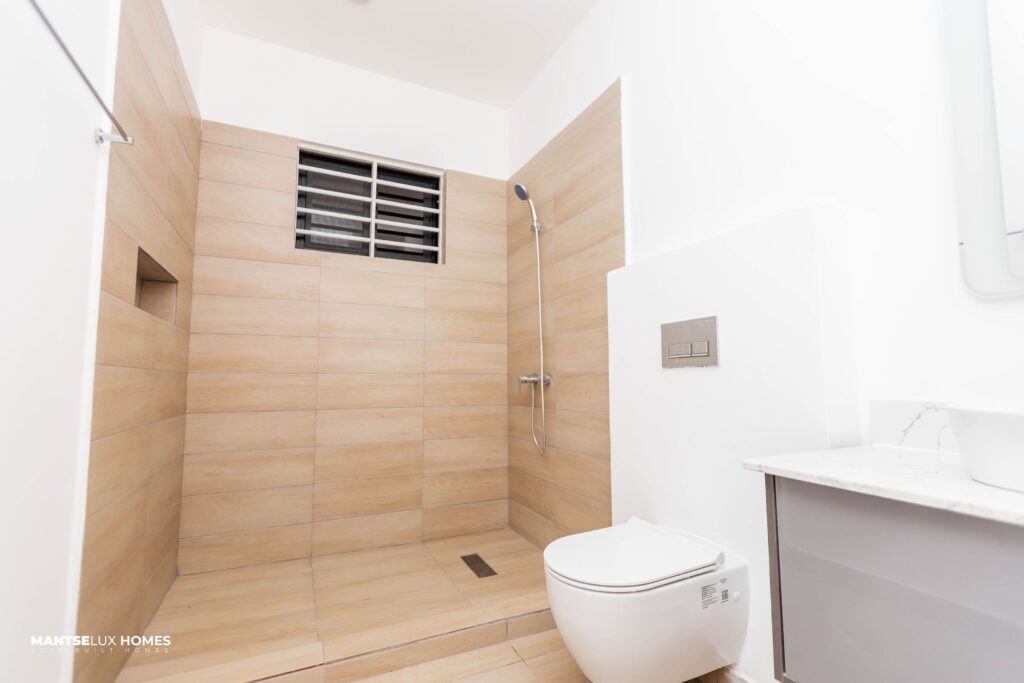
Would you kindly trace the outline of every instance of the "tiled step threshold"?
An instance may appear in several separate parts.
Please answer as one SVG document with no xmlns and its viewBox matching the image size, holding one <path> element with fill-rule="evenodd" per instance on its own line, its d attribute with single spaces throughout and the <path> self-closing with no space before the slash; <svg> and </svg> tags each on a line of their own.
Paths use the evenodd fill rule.
<svg viewBox="0 0 1024 683">
<path fill-rule="evenodd" d="M 554 628 L 554 622 L 549 609 L 479 625 L 375 651 L 257 680 L 272 683 L 346 683 L 485 647 L 527 636 Z"/>
</svg>

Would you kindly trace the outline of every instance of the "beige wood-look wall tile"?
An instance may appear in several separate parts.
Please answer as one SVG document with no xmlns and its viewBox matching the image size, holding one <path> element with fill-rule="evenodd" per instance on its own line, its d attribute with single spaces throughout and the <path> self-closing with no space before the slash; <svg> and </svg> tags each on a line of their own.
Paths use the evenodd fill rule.
<svg viewBox="0 0 1024 683">
<path fill-rule="evenodd" d="M 608 366 L 608 346 L 607 329 L 597 328 L 576 332 L 562 332 L 556 336 L 551 361 L 551 367 L 561 373 L 600 372 L 607 372 Z"/>
<path fill-rule="evenodd" d="M 174 321 L 175 326 L 185 331 L 189 331 L 191 326 L 191 313 L 193 293 L 192 294 L 191 280 L 178 282 L 177 312 Z"/>
<path fill-rule="evenodd" d="M 166 114 L 166 121 L 161 121 L 160 131 L 185 151 L 185 163 L 195 165 L 197 158 L 197 146 L 200 134 L 198 121 L 189 108 L 190 89 L 179 80 L 175 68 L 177 61 L 177 51 L 172 39 L 168 42 L 167 37 L 171 32 L 168 19 L 160 3 L 127 3 L 122 12 L 127 23 L 138 38 L 150 74 L 156 85 L 159 98 Z"/>
<path fill-rule="evenodd" d="M 620 237 L 615 237 L 587 249 L 573 257 L 557 262 L 548 268 L 543 279 L 545 300 L 551 300 L 592 288 L 606 285 L 608 271 L 624 266 L 624 240 Z"/>
<path fill-rule="evenodd" d="M 423 434 L 423 408 L 376 408 L 370 409 L 326 410 L 318 411 L 316 429 L 316 444 L 322 446 L 351 443 L 376 442 L 421 439 Z"/>
<path fill-rule="evenodd" d="M 517 532 L 539 548 L 544 548 L 553 541 L 568 534 L 567 530 L 560 527 L 553 521 L 510 499 L 509 504 L 509 527 Z"/>
<path fill-rule="evenodd" d="M 444 269 L 443 265 L 383 258 L 368 258 L 364 256 L 326 251 L 321 253 L 321 262 L 324 268 L 337 268 L 352 271 L 390 273 L 402 276 L 423 276 Z"/>
<path fill-rule="evenodd" d="M 186 496 L 182 499 L 180 537 L 186 538 L 239 531 L 258 528 L 284 526 L 311 522 L 311 501 L 313 497 L 313 486 L 301 486 L 279 487 L 255 490 Z"/>
<path fill-rule="evenodd" d="M 107 293 L 101 291 L 97 343 L 97 364 L 186 372 L 188 367 L 188 351 L 189 337 L 187 332 Z"/>
<path fill-rule="evenodd" d="M 193 290 L 196 294 L 215 294 L 232 296 L 317 301 L 319 289 L 319 267 L 230 259 L 216 257 L 196 256 Z"/>
<path fill-rule="evenodd" d="M 282 411 L 278 412 L 206 413 L 189 414 L 186 419 L 186 453 L 241 451 L 307 447 L 314 445 L 315 422 L 315 411 Z"/>
<path fill-rule="evenodd" d="M 424 314 L 422 309 L 387 306 L 377 306 L 337 303 L 320 303 L 319 335 L 326 337 L 377 339 L 422 340 L 424 333 Z"/>
<path fill-rule="evenodd" d="M 504 436 L 508 431 L 508 409 L 504 406 L 475 406 L 471 407 L 432 407 L 423 409 L 423 439 L 440 439 L 473 437 Z"/>
<path fill-rule="evenodd" d="M 481 468 L 507 467 L 509 463 L 508 456 L 508 439 L 504 435 L 495 437 L 486 437 L 428 440 L 423 442 L 423 469 L 424 475 Z"/>
<path fill-rule="evenodd" d="M 423 405 L 423 375 L 418 373 L 410 374 L 396 374 L 376 373 L 374 374 L 320 374 L 317 383 L 317 408 L 321 409 L 418 407 Z"/>
<path fill-rule="evenodd" d="M 428 277 L 438 279 L 451 279 L 502 284 L 507 283 L 507 260 L 505 255 L 475 251 L 463 250 L 453 247 L 447 247 L 444 264 L 439 265 L 427 264 L 432 268 L 425 273 Z"/>
<path fill-rule="evenodd" d="M 389 272 L 379 272 L 333 267 L 323 267 L 321 273 L 321 284 L 320 299 L 324 302 L 349 303 L 372 305 L 424 308 L 424 278 L 419 275 L 405 275 Z"/>
<path fill-rule="evenodd" d="M 503 528 L 508 525 L 508 500 L 496 500 L 423 509 L 423 540 L 430 540 Z"/>
<path fill-rule="evenodd" d="M 205 119 L 202 126 L 202 141 L 288 157 L 294 160 L 298 157 L 298 144 L 296 139 L 252 129 L 238 127 Z"/>
<path fill-rule="evenodd" d="M 561 492 L 554 484 L 536 477 L 517 467 L 511 467 L 509 474 L 509 498 L 537 513 L 558 523 L 557 511 L 560 503 L 560 496 Z"/>
<path fill-rule="evenodd" d="M 597 501 L 577 495 L 566 490 L 559 490 L 558 495 L 558 501 L 553 519 L 560 526 L 564 527 L 572 533 L 576 533 L 606 527 L 611 524 L 611 514 L 609 501 Z"/>
<path fill-rule="evenodd" d="M 106 292 L 133 305 L 135 296 L 138 253 L 138 246 L 127 234 L 111 221 L 107 220 L 105 224 L 102 262 L 101 291 Z"/>
<path fill-rule="evenodd" d="M 507 303 L 507 287 L 503 284 L 430 278 L 426 278 L 426 307 L 434 309 L 443 309 L 469 311 L 505 312 Z"/>
<path fill-rule="evenodd" d="M 506 182 L 502 180 L 458 171 L 448 170 L 445 175 L 445 181 L 446 189 L 471 192 L 489 195 L 503 199 L 505 198 Z"/>
<path fill-rule="evenodd" d="M 423 441 L 417 440 L 396 442 L 390 441 L 375 443 L 359 443 L 317 447 L 316 452 L 316 481 L 335 480 L 354 481 L 364 479 L 395 477 L 419 477 L 423 469 Z"/>
<path fill-rule="evenodd" d="M 315 486 L 313 505 L 314 520 L 322 520 L 346 517 L 357 517 L 409 510 L 417 510 L 422 507 L 423 487 L 423 480 L 417 476 L 411 477 L 368 479 L 349 481 L 318 481 Z"/>
<path fill-rule="evenodd" d="M 429 507 L 505 499 L 508 494 L 508 467 L 495 467 L 492 468 L 469 469 L 429 475 L 423 479 L 423 507 Z"/>
<path fill-rule="evenodd" d="M 86 518 L 82 561 L 81 588 L 84 593 L 93 591 L 114 569 L 123 558 L 131 554 L 143 537 L 145 529 L 145 489 L 139 487 Z"/>
<path fill-rule="evenodd" d="M 188 378 L 188 390 L 187 411 L 191 413 L 307 410 L 315 408 L 317 392 L 317 375 L 311 374 L 262 373 L 191 373 Z"/>
<path fill-rule="evenodd" d="M 97 439 L 122 431 L 150 423 L 168 419 L 184 412 L 186 386 L 185 373 L 158 370 L 120 367 L 100 365 L 96 369 L 95 376 L 92 427 L 92 437 Z"/>
<path fill-rule="evenodd" d="M 135 627 L 130 633 L 141 632 L 143 625 L 136 597 L 141 593 L 145 578 L 142 554 L 129 554 L 111 567 L 111 572 L 104 581 L 96 583 L 88 590 L 83 590 L 80 596 L 77 627 L 82 633 L 99 634 L 113 633 L 127 626 Z"/>
<path fill-rule="evenodd" d="M 560 224 L 546 234 L 542 251 L 542 261 L 544 265 L 568 258 L 593 245 L 615 237 L 624 235 L 624 214 L 622 192 L 611 193 L 596 204 L 587 207 L 575 216 Z"/>
<path fill-rule="evenodd" d="M 320 373 L 415 373 L 423 371 L 424 359 L 424 343 L 419 341 L 379 340 L 328 338 L 319 339 L 318 364 Z"/>
<path fill-rule="evenodd" d="M 531 287 L 530 283 L 520 283 L 524 289 L 534 292 L 532 301 L 525 306 L 509 312 L 509 344 L 524 343 L 533 343 L 535 346 L 538 334 L 538 319 L 536 301 L 535 282 Z M 556 307 L 559 301 L 546 301 L 543 313 L 543 331 L 546 342 L 555 336 L 558 331 L 556 315 Z"/>
<path fill-rule="evenodd" d="M 604 285 L 559 298 L 554 303 L 557 329 L 558 333 L 595 329 L 602 329 L 607 330 L 607 289 Z"/>
<path fill-rule="evenodd" d="M 297 171 L 296 160 L 276 155 L 207 142 L 202 145 L 199 173 L 201 178 L 216 181 L 291 193 L 296 191 Z"/>
<path fill-rule="evenodd" d="M 616 154 L 601 161 L 592 167 L 587 168 L 584 174 L 577 179 L 564 178 L 556 188 L 555 205 L 556 221 L 560 224 L 565 224 L 575 217 L 579 216 L 589 208 L 601 202 L 604 198 L 621 195 L 623 186 L 621 157 Z M 575 172 L 570 171 L 570 176 Z"/>
<path fill-rule="evenodd" d="M 418 509 L 363 517 L 347 518 L 313 522 L 313 552 L 315 556 L 418 542 L 421 541 L 422 511 Z"/>
<path fill-rule="evenodd" d="M 263 489 L 279 486 L 284 487 L 299 486 L 312 483 L 314 475 L 314 448 L 306 448 L 201 453 L 189 454 L 184 459 L 182 494 L 186 496 Z"/>
<path fill-rule="evenodd" d="M 575 453 L 564 449 L 558 449 L 558 457 L 555 461 L 555 481 L 557 486 L 562 489 L 606 504 L 610 503 L 611 488 L 610 479 L 610 464 L 607 459 Z"/>
<path fill-rule="evenodd" d="M 562 373 L 558 389 L 558 405 L 560 409 L 570 406 L 582 412 L 587 412 L 608 415 L 608 378 L 607 373 L 590 373 L 572 374 Z"/>
<path fill-rule="evenodd" d="M 442 374 L 426 374 L 423 395 L 423 406 L 507 405 L 507 378 L 506 374 L 492 375 L 462 374 L 458 375 Z"/>
<path fill-rule="evenodd" d="M 147 537 L 151 537 L 155 531 L 163 529 L 169 518 L 176 530 L 178 523 L 177 508 L 180 504 L 182 475 L 182 461 L 176 458 L 170 462 L 147 479 L 144 484 L 146 502 L 145 507 L 145 526 Z M 150 558 L 151 562 L 147 570 L 154 568 L 156 562 L 163 556 L 163 548 L 157 556 Z"/>
<path fill-rule="evenodd" d="M 190 340 L 190 356 L 189 367 L 190 373 L 219 372 L 311 373 L 317 370 L 318 339 L 310 337 L 192 334 Z"/>
<path fill-rule="evenodd" d="M 505 313 L 440 310 L 427 310 L 425 314 L 425 325 L 426 339 L 432 341 L 447 341 L 493 343 L 505 343 L 507 336 L 507 317 Z"/>
<path fill-rule="evenodd" d="M 252 223 L 257 223 L 285 228 L 294 228 L 295 220 L 295 204 L 296 198 L 294 192 L 283 192 L 203 179 L 199 183 L 197 216 Z"/>
<path fill-rule="evenodd" d="M 310 556 L 310 524 L 273 527 L 182 539 L 179 546 L 179 572 L 184 575 L 258 564 L 278 562 Z"/>
<path fill-rule="evenodd" d="M 446 186 L 445 206 L 446 216 L 470 220 L 502 226 L 506 225 L 506 203 L 503 197 L 493 194 L 476 192 L 456 187 Z"/>
<path fill-rule="evenodd" d="M 187 246 L 192 247 L 192 218 L 189 214 L 195 201 L 189 196 L 194 190 L 183 182 L 173 160 L 168 163 L 173 154 L 166 154 L 161 127 L 150 127 L 142 113 L 149 105 L 147 93 L 131 92 L 131 88 L 119 88 L 115 95 L 115 107 L 122 122 L 129 130 L 139 130 L 143 133 L 135 135 L 135 145 L 111 149 L 111 160 L 118 157 L 145 188 L 155 205 Z M 129 28 L 122 33 L 122 45 L 127 48 L 134 42 Z M 194 174 L 194 170 L 184 172 Z"/>
<path fill-rule="evenodd" d="M 466 374 L 494 374 L 507 372 L 508 347 L 504 344 L 493 344 L 466 342 L 427 342 L 425 348 L 425 369 L 427 373 Z"/>
<path fill-rule="evenodd" d="M 556 482 L 556 459 L 560 453 L 560 450 L 551 445 L 550 437 L 545 454 L 539 454 L 529 434 L 524 438 L 509 436 L 509 468 L 516 468 L 542 480 L 552 483 Z"/>
<path fill-rule="evenodd" d="M 293 336 L 316 336 L 318 323 L 318 303 L 311 301 L 295 301 L 291 300 L 195 294 L 193 299 L 191 332 L 196 333 Z"/>
<path fill-rule="evenodd" d="M 549 441 L 556 446 L 580 453 L 602 457 L 606 459 L 610 456 L 610 446 L 608 416 L 560 409 L 549 415 Z"/>
<path fill-rule="evenodd" d="M 480 252 L 492 254 L 503 255 L 507 253 L 507 239 L 506 226 L 474 221 L 452 216 L 446 218 L 444 240 L 446 247 L 462 251 Z"/>
<path fill-rule="evenodd" d="M 192 271 L 192 256 L 187 244 L 170 223 L 118 155 L 114 154 L 110 158 L 107 201 L 107 218 L 180 281 L 190 279 Z"/>
<path fill-rule="evenodd" d="M 135 489 L 148 477 L 180 456 L 183 450 L 185 429 L 185 416 L 177 415 L 168 419 L 148 424 L 93 441 L 90 450 L 87 505 L 86 512 L 91 515 L 126 493 Z"/>
<path fill-rule="evenodd" d="M 294 228 L 280 227 L 203 217 L 199 217 L 197 221 L 196 244 L 196 255 L 301 265 L 319 266 L 320 262 L 320 251 L 296 248 Z"/>
</svg>

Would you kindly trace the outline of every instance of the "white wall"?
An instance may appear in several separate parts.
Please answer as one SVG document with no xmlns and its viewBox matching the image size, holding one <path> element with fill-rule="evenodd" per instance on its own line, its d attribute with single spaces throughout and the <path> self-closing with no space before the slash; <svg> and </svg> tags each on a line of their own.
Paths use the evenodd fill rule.
<svg viewBox="0 0 1024 683">
<path fill-rule="evenodd" d="M 205 119 L 288 135 L 309 141 L 411 162 L 501 178 L 507 177 L 507 113 L 499 108 L 467 100 L 297 51 L 212 28 L 206 28 L 199 105 Z"/>
<path fill-rule="evenodd" d="M 867 0 L 855 3 L 823 3 L 812 0 L 722 0 L 601 0 L 510 111 L 510 168 L 517 168 L 615 78 L 623 77 L 628 262 L 635 265 L 695 242 L 749 226 L 772 231 L 773 220 L 810 204 L 829 206 L 850 228 L 851 297 L 850 334 L 858 354 L 860 399 L 905 399 L 986 402 L 1017 401 L 1024 382 L 1024 299 L 988 303 L 968 295 L 960 278 L 936 0 Z M 711 482 L 717 497 L 696 505 L 675 497 L 673 511 L 697 522 L 745 498 L 745 489 L 714 477 L 721 465 L 716 451 L 695 452 L 691 444 L 704 443 L 748 418 L 711 415 L 684 435 L 667 425 L 653 426 L 645 451 L 613 447 L 613 490 L 623 485 L 621 461 L 659 473 L 670 457 L 687 458 L 693 467 L 687 474 Z M 686 303 L 713 313 L 715 298 L 696 289 Z M 633 344 L 612 353 L 650 353 L 638 331 Z M 649 409 L 679 394 L 637 397 Z M 750 670 L 764 671 L 765 663 L 754 657 Z M 796 440 L 805 428 L 787 422 Z M 620 426 L 621 420 L 613 413 L 613 439 Z M 613 408 L 619 402 L 612 376 Z M 616 507 L 617 519 L 631 511 Z"/>
<path fill-rule="evenodd" d="M 854 350 L 843 333 L 850 306 L 849 272 L 841 221 L 834 211 L 807 207 L 747 229 L 734 231 L 615 271 L 609 276 L 609 338 L 612 426 L 613 522 L 619 523 L 634 515 L 674 528 L 695 532 L 735 551 L 750 562 L 749 623 L 747 642 L 738 669 L 759 682 L 772 679 L 770 607 L 763 480 L 741 469 L 743 458 L 856 443 L 860 433 L 856 397 L 848 391 Z M 718 316 L 719 367 L 662 369 L 660 324 L 710 315 Z"/>
<path fill-rule="evenodd" d="M 93 142 L 93 128 L 110 125 L 27 2 L 9 2 L 0 11 L 0 92 L 6 93 L 0 113 L 0 127 L 8 132 L 0 165 L 0 183 L 7 247 L 0 251 L 0 294 L 4 319 L 0 347 L 3 365 L 0 398 L 0 434 L 5 469 L 0 481 L 0 587 L 0 679 L 7 681 L 70 681 L 73 652 L 31 652 L 28 635 L 74 634 L 75 630 L 89 440 L 103 210 L 108 148 Z M 84 3 L 73 0 L 43 0 L 42 6 L 102 94 L 111 102 L 119 1 Z"/>
</svg>

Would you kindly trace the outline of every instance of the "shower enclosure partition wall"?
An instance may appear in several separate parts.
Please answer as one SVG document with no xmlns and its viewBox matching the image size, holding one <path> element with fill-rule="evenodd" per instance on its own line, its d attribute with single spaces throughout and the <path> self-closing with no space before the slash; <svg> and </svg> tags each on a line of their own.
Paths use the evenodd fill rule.
<svg viewBox="0 0 1024 683">
<path fill-rule="evenodd" d="M 516 184 L 514 189 L 518 198 L 527 202 L 531 213 L 530 229 L 534 234 L 536 270 L 538 321 L 539 372 L 535 374 L 521 375 L 517 378 L 520 384 L 530 384 L 531 396 L 531 434 L 534 445 L 540 454 L 544 454 L 546 450 L 547 436 L 545 396 L 545 389 L 552 381 L 551 376 L 545 372 L 544 360 L 543 313 L 541 274 L 540 234 L 541 224 L 538 218 L 535 206 L 524 184 Z M 536 428 L 536 398 L 538 387 L 540 396 L 541 436 L 538 440 Z"/>
</svg>

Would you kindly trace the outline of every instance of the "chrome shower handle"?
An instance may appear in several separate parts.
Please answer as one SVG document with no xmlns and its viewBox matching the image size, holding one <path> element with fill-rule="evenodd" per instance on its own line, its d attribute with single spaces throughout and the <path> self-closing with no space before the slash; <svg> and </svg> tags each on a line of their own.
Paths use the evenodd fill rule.
<svg viewBox="0 0 1024 683">
<path fill-rule="evenodd" d="M 539 383 L 541 377 L 537 374 L 533 374 L 529 375 L 519 375 L 518 378 L 519 383 L 524 384 L 530 384 L 535 385 Z M 546 387 L 552 383 L 552 376 L 548 373 L 544 373 L 544 383 Z"/>
</svg>

